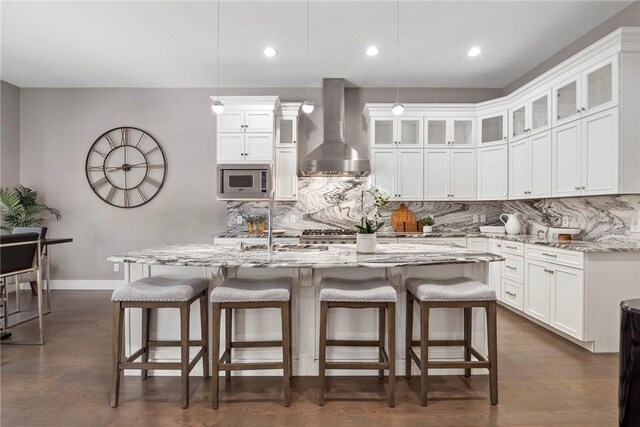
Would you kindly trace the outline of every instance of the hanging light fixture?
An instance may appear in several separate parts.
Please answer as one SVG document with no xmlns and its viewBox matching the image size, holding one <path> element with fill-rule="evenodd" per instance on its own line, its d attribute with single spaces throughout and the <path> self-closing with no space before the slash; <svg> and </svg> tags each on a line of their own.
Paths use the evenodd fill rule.
<svg viewBox="0 0 640 427">
<path fill-rule="evenodd" d="M 217 99 L 213 102 L 212 107 L 213 112 L 217 114 L 223 113 L 224 109 L 224 104 L 219 100 L 220 84 L 219 86 L 220 68 L 220 0 L 218 0 L 217 3 L 217 52 L 216 65 L 217 69 L 216 76 L 216 95 Z"/>
<path fill-rule="evenodd" d="M 309 79 L 310 75 L 309 70 L 309 63 L 310 41 L 310 0 L 307 0 L 307 34 L 306 55 L 307 81 L 308 79 L 307 85 L 309 84 Z M 302 109 L 305 114 L 311 114 L 314 110 L 314 105 L 309 96 L 309 87 L 307 86 L 307 95 L 306 99 L 302 104 Z"/>
<path fill-rule="evenodd" d="M 394 115 L 401 115 L 404 111 L 404 105 L 400 102 L 399 97 L 399 88 L 400 80 L 399 76 L 400 70 L 400 22 L 399 18 L 400 8 L 400 0 L 397 0 L 397 52 L 396 75 L 396 102 L 392 105 L 391 110 Z"/>
</svg>

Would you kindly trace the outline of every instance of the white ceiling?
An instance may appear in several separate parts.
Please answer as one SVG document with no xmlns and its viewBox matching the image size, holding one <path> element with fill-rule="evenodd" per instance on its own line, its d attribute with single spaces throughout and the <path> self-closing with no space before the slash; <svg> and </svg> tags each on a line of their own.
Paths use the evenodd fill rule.
<svg viewBox="0 0 640 427">
<path fill-rule="evenodd" d="M 216 3 L 211 1 L 73 2 L 2 2 L 1 78 L 21 87 L 210 87 L 216 84 Z M 402 1 L 400 5 L 401 85 L 411 87 L 475 87 L 502 88 L 628 5 L 631 1 Z M 306 78 L 306 1 L 230 1 L 221 2 L 221 87 L 285 87 L 320 86 L 322 77 L 344 77 L 354 86 L 371 87 L 394 86 L 396 65 L 396 26 L 395 1 L 311 1 L 311 78 Z M 265 58 L 261 52 L 268 44 L 280 51 L 276 58 Z M 363 53 L 368 45 L 376 45 L 382 50 L 378 57 L 368 57 Z M 470 46 L 482 46 L 483 54 L 473 59 L 465 55 Z"/>
</svg>

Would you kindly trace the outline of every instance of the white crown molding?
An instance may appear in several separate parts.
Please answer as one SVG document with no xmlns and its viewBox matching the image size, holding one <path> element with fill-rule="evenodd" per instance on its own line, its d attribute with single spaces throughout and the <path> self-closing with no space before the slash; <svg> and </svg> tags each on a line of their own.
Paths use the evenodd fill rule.
<svg viewBox="0 0 640 427">
<path fill-rule="evenodd" d="M 282 115 L 293 115 L 297 116 L 299 113 L 302 103 L 303 102 L 281 102 L 281 108 L 280 108 Z"/>
<path fill-rule="evenodd" d="M 210 96 L 210 100 L 214 101 L 218 100 L 224 104 L 225 109 L 234 110 L 245 110 L 250 109 L 257 110 L 278 111 L 280 108 L 280 101 L 278 96 L 219 96 L 221 97 L 214 96 Z"/>
<path fill-rule="evenodd" d="M 516 90 L 509 95 L 475 104 L 431 104 L 419 103 L 411 104 L 405 103 L 405 111 L 402 116 L 418 115 L 418 110 L 424 115 L 432 111 L 445 112 L 490 113 L 508 109 L 510 104 L 520 97 L 527 96 L 549 86 L 555 80 L 567 72 L 599 57 L 605 58 L 620 52 L 626 52 L 633 53 L 640 52 L 640 27 L 621 27 L 612 32 Z M 367 121 L 372 116 L 391 116 L 390 110 L 392 103 L 366 103 L 362 113 Z"/>
</svg>

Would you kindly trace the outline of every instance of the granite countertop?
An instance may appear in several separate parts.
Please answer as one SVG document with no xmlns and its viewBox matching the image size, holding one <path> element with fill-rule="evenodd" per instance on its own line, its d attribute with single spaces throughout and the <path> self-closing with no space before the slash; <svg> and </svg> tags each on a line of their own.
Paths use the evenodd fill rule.
<svg viewBox="0 0 640 427">
<path fill-rule="evenodd" d="M 270 256 L 264 251 L 240 251 L 239 245 L 229 244 L 171 244 L 164 246 L 125 253 L 109 257 L 108 261 L 117 262 L 185 266 L 236 267 L 249 268 L 325 268 L 348 267 L 366 267 L 379 268 L 489 262 L 504 260 L 499 256 L 456 246 L 438 245 L 387 244 L 378 246 L 375 254 L 357 254 L 354 244 L 324 245 L 329 248 L 323 251 L 303 252 L 275 252 Z"/>
<path fill-rule="evenodd" d="M 469 232 L 444 232 L 440 233 L 436 232 L 425 235 L 421 233 L 401 232 L 379 232 L 377 237 L 384 238 L 412 238 L 419 239 L 442 238 L 471 238 L 476 237 L 493 238 L 510 241 L 539 245 L 561 249 L 572 250 L 583 252 L 640 252 L 640 238 L 636 241 L 630 241 L 612 238 L 604 241 L 593 241 L 573 240 L 569 242 L 564 242 L 544 237 L 541 238 L 533 235 L 488 234 Z M 233 232 L 228 232 L 215 235 L 219 238 L 266 238 L 267 234 L 253 234 Z M 274 235 L 274 237 L 282 237 L 295 238 L 301 235 L 298 233 L 288 233 Z"/>
</svg>

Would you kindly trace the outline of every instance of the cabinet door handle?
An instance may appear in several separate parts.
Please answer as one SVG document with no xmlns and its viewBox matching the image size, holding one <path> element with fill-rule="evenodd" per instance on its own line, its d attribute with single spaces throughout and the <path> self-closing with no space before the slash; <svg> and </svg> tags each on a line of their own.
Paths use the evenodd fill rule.
<svg viewBox="0 0 640 427">
<path fill-rule="evenodd" d="M 500 247 L 503 245 L 498 244 L 495 246 Z"/>
<path fill-rule="evenodd" d="M 586 109 L 587 108 L 583 107 L 582 106 L 581 111 L 586 111 Z"/>
<path fill-rule="evenodd" d="M 581 187 L 577 186 L 573 189 L 578 190 L 580 190 L 580 188 Z"/>
<path fill-rule="evenodd" d="M 544 270 L 545 272 L 550 274 L 554 274 L 554 271 L 553 270 L 545 269 Z"/>
<path fill-rule="evenodd" d="M 507 268 L 511 270 L 516 270 L 516 267 L 511 266 L 507 265 L 505 265 L 505 268 Z"/>
<path fill-rule="evenodd" d="M 506 294 L 512 297 L 516 297 L 516 294 L 508 291 L 505 291 L 505 295 Z"/>
<path fill-rule="evenodd" d="M 508 245 L 505 245 L 506 248 L 514 250 L 517 250 L 517 247 L 512 246 Z"/>
<path fill-rule="evenodd" d="M 581 186 L 581 189 L 584 190 L 587 188 L 585 186 Z"/>
<path fill-rule="evenodd" d="M 294 139 L 293 144 L 296 144 L 296 141 Z"/>
<path fill-rule="evenodd" d="M 577 109 L 576 112 L 579 113 L 582 111 L 579 109 Z"/>
<path fill-rule="evenodd" d="M 554 258 L 557 258 L 557 255 L 556 254 L 542 253 L 542 255 Z"/>
<path fill-rule="evenodd" d="M 506 135 L 504 138 L 503 136 L 503 140 L 506 141 L 507 139 Z"/>
</svg>

